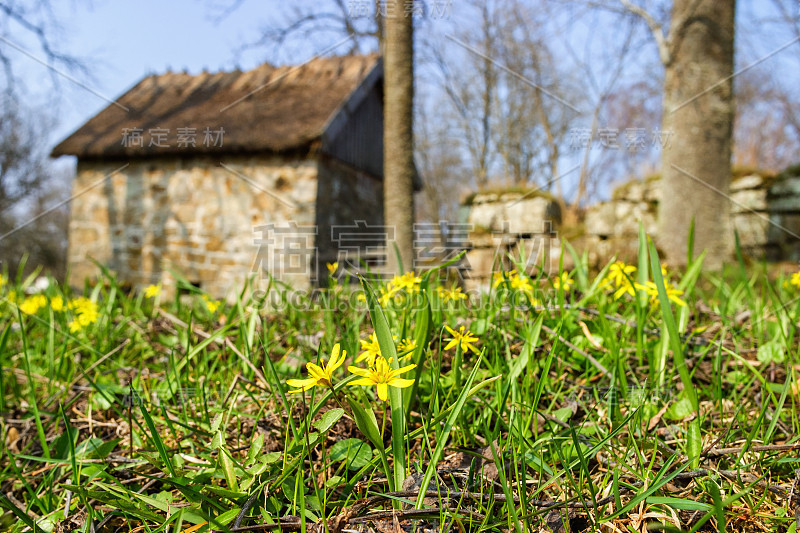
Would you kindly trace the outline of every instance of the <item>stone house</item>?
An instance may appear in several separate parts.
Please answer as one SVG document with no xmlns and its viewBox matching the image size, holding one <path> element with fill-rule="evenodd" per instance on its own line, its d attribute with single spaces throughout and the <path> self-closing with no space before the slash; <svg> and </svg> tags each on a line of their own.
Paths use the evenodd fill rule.
<svg viewBox="0 0 800 533">
<path fill-rule="evenodd" d="M 97 263 L 111 268 L 124 282 L 137 286 L 162 281 L 167 291 L 175 287 L 177 275 L 219 298 L 239 289 L 247 278 L 264 270 L 296 287 L 311 287 L 326 276 L 325 262 L 337 260 L 337 228 L 382 225 L 383 130 L 382 63 L 377 55 L 319 58 L 297 67 L 274 67 L 266 64 L 253 70 L 198 74 L 172 73 L 147 76 L 54 148 L 52 156 L 77 156 L 69 229 L 68 269 L 75 284 L 99 273 Z M 375 245 L 368 237 L 348 247 Z"/>
</svg>

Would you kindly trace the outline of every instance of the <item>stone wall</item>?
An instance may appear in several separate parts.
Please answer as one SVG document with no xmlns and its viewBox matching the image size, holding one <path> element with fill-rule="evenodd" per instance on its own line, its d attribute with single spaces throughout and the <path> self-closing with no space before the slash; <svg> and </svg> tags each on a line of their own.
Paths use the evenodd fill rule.
<svg viewBox="0 0 800 533">
<path fill-rule="evenodd" d="M 652 178 L 645 180 L 636 180 L 628 182 L 618 187 L 613 191 L 611 200 L 592 205 L 586 211 L 584 221 L 584 232 L 577 245 L 588 253 L 590 264 L 597 266 L 616 256 L 620 259 L 631 261 L 635 259 L 638 252 L 638 234 L 640 221 L 650 236 L 657 237 L 657 210 L 660 180 Z"/>
<path fill-rule="evenodd" d="M 800 261 L 800 165 L 790 168 L 774 177 L 756 175 L 746 176 L 733 181 L 731 188 L 732 206 L 732 214 L 735 226 L 739 234 L 740 243 L 744 251 L 752 256 L 772 261 Z"/>
<path fill-rule="evenodd" d="M 547 195 L 537 191 L 476 192 L 466 203 L 467 212 L 466 221 L 470 228 L 465 259 L 467 288 L 471 290 L 487 289 L 491 281 L 491 274 L 499 267 L 512 268 L 507 258 L 509 253 L 518 258 L 523 255 L 531 267 L 542 264 L 543 259 L 550 269 L 550 263 L 555 261 L 556 267 L 560 251 L 560 241 L 555 234 L 561 222 L 560 205 Z"/>
<path fill-rule="evenodd" d="M 731 220 L 738 234 L 743 253 L 753 258 L 773 261 L 800 260 L 800 167 L 794 167 L 778 175 L 741 172 L 735 173 L 730 189 L 731 211 Z M 598 265 L 615 256 L 625 260 L 635 259 L 638 247 L 638 227 L 640 220 L 648 233 L 657 238 L 657 215 L 660 179 L 652 178 L 643 181 L 637 180 L 626 183 L 616 188 L 612 194 L 612 200 L 588 207 L 584 221 L 584 236 L 579 246 L 588 252 L 591 263 Z"/>
<path fill-rule="evenodd" d="M 98 270 L 92 259 L 116 271 L 120 279 L 135 285 L 163 282 L 167 292 L 174 288 L 173 269 L 216 297 L 224 297 L 241 288 L 246 278 L 253 273 L 258 253 L 254 228 L 269 223 L 284 224 L 290 221 L 310 225 L 315 223 L 315 205 L 317 193 L 317 161 L 307 158 L 283 158 L 275 156 L 230 156 L 222 168 L 218 160 L 206 158 L 169 158 L 122 162 L 79 162 L 73 189 L 69 234 L 68 262 L 72 280 L 97 276 Z M 285 280 L 299 287 L 309 286 L 308 268 L 299 273 L 287 275 Z"/>
<path fill-rule="evenodd" d="M 579 226 L 567 227 L 561 225 L 561 215 L 558 203 L 542 193 L 537 196 L 521 191 L 498 191 L 477 193 L 465 201 L 463 208 L 467 213 L 463 220 L 471 226 L 466 259 L 468 288 L 485 289 L 489 285 L 491 273 L 499 268 L 512 268 L 506 257 L 509 253 L 518 258 L 524 247 L 529 269 L 544 263 L 548 273 L 556 272 L 560 260 L 568 268 L 572 261 L 570 254 L 562 254 L 561 238 L 568 240 L 579 253 L 587 253 L 591 266 L 600 267 L 614 257 L 627 261 L 635 261 L 638 251 L 638 234 L 640 221 L 647 233 L 657 239 L 657 218 L 660 178 L 653 177 L 643 180 L 634 180 L 615 187 L 611 199 L 588 207 Z M 800 164 L 777 175 L 735 171 L 730 190 L 732 224 L 738 233 L 742 251 L 750 257 L 772 261 L 800 261 Z"/>
</svg>

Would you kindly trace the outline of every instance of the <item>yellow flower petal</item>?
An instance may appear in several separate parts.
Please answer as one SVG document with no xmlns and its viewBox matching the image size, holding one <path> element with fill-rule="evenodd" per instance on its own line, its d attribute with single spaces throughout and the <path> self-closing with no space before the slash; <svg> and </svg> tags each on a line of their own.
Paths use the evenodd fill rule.
<svg viewBox="0 0 800 533">
<path fill-rule="evenodd" d="M 297 390 L 290 390 L 289 393 L 296 393 L 304 391 L 309 389 L 316 385 L 317 380 L 313 378 L 309 378 L 307 379 L 291 379 L 287 380 L 287 384 L 291 387 L 295 387 Z"/>
<path fill-rule="evenodd" d="M 346 351 L 340 349 L 340 344 L 337 343 L 333 348 L 330 358 L 329 364 L 327 368 L 329 374 L 332 374 L 336 369 L 342 365 L 345 359 L 346 355 Z"/>
<path fill-rule="evenodd" d="M 396 377 L 391 379 L 387 384 L 394 387 L 401 388 L 405 388 L 413 385 L 414 381 L 413 379 L 409 379 L 399 378 Z"/>
<path fill-rule="evenodd" d="M 404 373 L 414 368 L 416 368 L 417 364 L 411 364 L 406 366 L 390 372 L 390 378 Z"/>
<path fill-rule="evenodd" d="M 378 396 L 381 401 L 386 401 L 388 397 L 388 385 L 385 383 L 378 383 L 377 386 L 377 390 Z"/>
<path fill-rule="evenodd" d="M 309 375 L 313 376 L 317 380 L 327 380 L 328 376 L 326 374 L 323 369 L 314 363 L 308 363 L 306 365 Z"/>
<path fill-rule="evenodd" d="M 356 375 L 368 378 L 372 375 L 370 371 L 365 369 L 359 368 L 360 367 L 349 366 L 347 370 Z"/>
</svg>

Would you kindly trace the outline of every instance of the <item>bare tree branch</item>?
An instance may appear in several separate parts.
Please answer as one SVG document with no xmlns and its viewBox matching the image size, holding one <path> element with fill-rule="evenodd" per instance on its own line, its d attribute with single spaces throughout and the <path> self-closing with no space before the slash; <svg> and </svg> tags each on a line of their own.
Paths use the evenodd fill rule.
<svg viewBox="0 0 800 533">
<path fill-rule="evenodd" d="M 620 0 L 620 3 L 629 11 L 633 14 L 641 18 L 647 25 L 651 32 L 657 46 L 660 59 L 665 66 L 670 63 L 671 57 L 667 37 L 664 33 L 662 25 L 648 12 L 639 6 L 627 0 Z"/>
</svg>

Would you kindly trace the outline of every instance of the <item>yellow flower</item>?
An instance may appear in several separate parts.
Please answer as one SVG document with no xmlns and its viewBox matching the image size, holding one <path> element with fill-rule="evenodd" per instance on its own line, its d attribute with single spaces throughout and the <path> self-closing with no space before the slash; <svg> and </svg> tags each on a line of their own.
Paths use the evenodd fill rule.
<svg viewBox="0 0 800 533">
<path fill-rule="evenodd" d="M 530 282 L 529 278 L 517 275 L 509 279 L 512 289 L 517 290 L 523 292 L 533 292 L 533 288 Z"/>
<path fill-rule="evenodd" d="M 654 300 L 657 301 L 658 297 L 657 285 L 652 281 L 648 280 L 645 284 L 635 283 L 635 289 L 644 291 L 650 298 L 652 302 Z"/>
<path fill-rule="evenodd" d="M 794 286 L 800 288 L 800 271 L 799 271 L 792 274 L 790 279 L 789 284 Z"/>
<path fill-rule="evenodd" d="M 381 355 L 380 347 L 375 333 L 373 331 L 368 340 L 360 340 L 361 347 L 363 351 L 356 360 L 356 362 L 367 360 L 369 366 L 373 366 L 376 357 Z"/>
<path fill-rule="evenodd" d="M 494 272 L 493 275 L 492 284 L 492 288 L 496 288 L 500 286 L 504 281 L 504 278 L 502 272 Z"/>
<path fill-rule="evenodd" d="M 50 306 L 53 311 L 58 312 L 62 311 L 64 308 L 64 302 L 62 296 L 56 296 L 50 299 Z"/>
<path fill-rule="evenodd" d="M 385 358 L 380 357 L 376 359 L 374 367 L 366 369 L 350 366 L 347 370 L 361 378 L 351 382 L 352 385 L 371 386 L 376 386 L 379 399 L 385 402 L 388 398 L 388 386 L 400 388 L 410 387 L 415 381 L 412 379 L 407 379 L 396 377 L 416 367 L 416 364 L 411 364 L 395 370 L 391 369 L 390 362 L 387 362 Z"/>
<path fill-rule="evenodd" d="M 388 285 L 395 290 L 405 290 L 412 292 L 417 289 L 423 278 L 415 275 L 413 271 L 405 273 L 401 276 L 395 276 Z"/>
<path fill-rule="evenodd" d="M 331 263 L 326 263 L 326 266 L 328 270 L 330 275 L 333 275 L 338 269 L 338 262 L 335 262 Z"/>
<path fill-rule="evenodd" d="M 564 292 L 569 292 L 574 282 L 570 278 L 568 272 L 562 272 L 558 277 L 554 278 L 553 283 L 554 288 L 558 290 L 563 288 Z"/>
<path fill-rule="evenodd" d="M 75 311 L 78 313 L 82 313 L 86 311 L 97 311 L 97 305 L 95 302 L 88 298 L 81 296 L 82 297 L 75 298 L 71 300 L 67 303 L 67 308 Z"/>
<path fill-rule="evenodd" d="M 207 308 L 210 313 L 214 314 L 222 303 L 219 301 L 210 299 L 206 294 L 202 294 L 202 298 Z"/>
<path fill-rule="evenodd" d="M 659 299 L 657 285 L 652 281 L 646 281 L 648 282 L 644 285 L 637 283 L 635 285 L 637 289 L 645 291 L 650 298 L 651 304 L 659 304 Z M 665 289 L 669 300 L 680 306 L 686 306 L 685 302 L 678 297 L 683 294 L 683 291 L 676 288 L 670 284 L 665 284 Z"/>
<path fill-rule="evenodd" d="M 415 340 L 410 338 L 406 338 L 401 341 L 398 346 L 398 352 L 402 354 L 408 352 L 409 357 L 412 351 L 416 348 L 416 344 Z"/>
<path fill-rule="evenodd" d="M 70 331 L 74 333 L 82 329 L 87 326 L 96 322 L 99 316 L 99 312 L 97 304 L 93 301 L 85 297 L 78 297 L 68 302 L 66 307 L 73 312 L 74 318 L 69 324 Z"/>
<path fill-rule="evenodd" d="M 626 278 L 622 284 L 618 286 L 614 293 L 614 299 L 617 300 L 621 298 L 624 294 L 628 294 L 631 296 L 635 296 L 635 289 L 639 287 L 637 287 Z"/>
<path fill-rule="evenodd" d="M 465 331 L 465 327 L 461 326 L 457 332 L 445 324 L 445 327 L 452 336 L 449 343 L 445 346 L 445 350 L 448 350 L 456 346 L 460 346 L 463 353 L 469 350 L 476 354 L 480 352 L 472 345 L 479 339 L 468 330 Z"/>
<path fill-rule="evenodd" d="M 5 277 L 1 274 L 0 275 L 0 288 L 1 290 L 3 286 L 6 282 L 6 281 Z"/>
<path fill-rule="evenodd" d="M 378 302 L 382 307 L 386 307 L 393 298 L 395 294 L 399 291 L 399 288 L 390 286 L 391 284 L 385 288 L 381 288 L 381 294 L 378 298 Z"/>
<path fill-rule="evenodd" d="M 444 302 L 462 300 L 467 299 L 467 295 L 462 292 L 460 287 L 456 286 L 453 286 L 449 289 L 439 286 L 437 289 L 437 293 Z"/>
<path fill-rule="evenodd" d="M 500 285 L 504 283 L 506 279 L 511 280 L 519 276 L 518 275 L 516 270 L 511 270 L 505 276 L 503 272 L 495 272 L 493 275 L 493 282 L 492 287 L 495 288 L 499 287 Z"/>
<path fill-rule="evenodd" d="M 152 284 L 145 288 L 144 296 L 147 298 L 154 298 L 160 295 L 161 291 L 160 285 L 152 285 Z"/>
<path fill-rule="evenodd" d="M 85 312 L 78 314 L 74 320 L 69 323 L 70 331 L 74 332 L 79 330 L 97 321 L 98 316 L 99 316 L 96 310 L 87 309 Z"/>
<path fill-rule="evenodd" d="M 310 377 L 305 379 L 291 379 L 287 380 L 287 385 L 297 388 L 289 393 L 296 393 L 305 391 L 316 386 L 332 387 L 332 373 L 342 365 L 346 356 L 346 351 L 340 350 L 340 345 L 338 342 L 333 348 L 329 359 L 329 363 L 326 367 L 325 362 L 321 362 L 321 366 L 310 362 L 306 365 L 308 373 Z"/>
<path fill-rule="evenodd" d="M 627 265 L 621 261 L 617 261 L 609 267 L 606 280 L 610 281 L 618 288 L 629 283 L 631 276 L 636 272 L 637 268 L 631 265 Z"/>
<path fill-rule="evenodd" d="M 670 285 L 666 286 L 666 291 L 668 299 L 673 302 L 680 306 L 686 306 L 686 304 L 683 300 L 679 298 L 683 293 L 683 291 L 676 288 Z"/>
<path fill-rule="evenodd" d="M 43 295 L 39 294 L 34 296 L 27 297 L 19 306 L 21 312 L 27 315 L 32 315 L 38 312 L 40 308 L 41 308 L 47 305 L 47 298 Z"/>
</svg>

